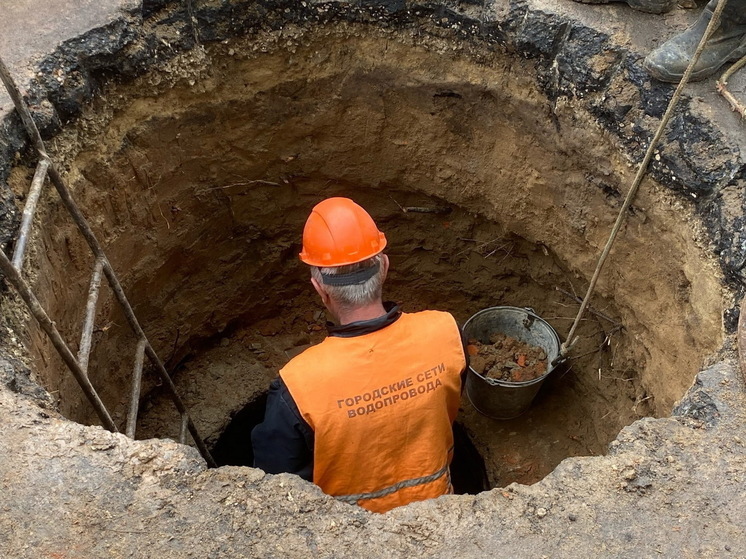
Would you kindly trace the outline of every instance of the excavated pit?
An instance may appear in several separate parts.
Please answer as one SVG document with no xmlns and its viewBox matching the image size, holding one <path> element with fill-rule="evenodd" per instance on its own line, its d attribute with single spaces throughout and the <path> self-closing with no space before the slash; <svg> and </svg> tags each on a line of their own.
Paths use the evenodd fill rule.
<svg viewBox="0 0 746 559">
<path fill-rule="evenodd" d="M 537 89 L 529 63 L 504 54 L 453 51 L 447 41 L 341 23 L 216 45 L 178 57 L 129 84 L 110 86 L 54 143 L 78 200 L 104 244 L 150 340 L 162 356 L 207 443 L 225 464 L 248 464 L 249 427 L 259 421 L 268 383 L 287 359 L 305 345 L 322 340 L 325 315 L 297 258 L 301 230 L 309 209 L 325 196 L 349 195 L 369 210 L 389 239 L 392 268 L 384 295 L 407 311 L 435 308 L 452 312 L 460 323 L 482 308 L 497 305 L 530 306 L 565 336 L 579 307 L 573 296 L 582 296 L 634 170 L 588 115 L 569 104 L 556 107 Z M 539 481 L 565 457 L 602 454 L 621 428 L 643 416 L 668 416 L 707 356 L 721 346 L 721 286 L 716 265 L 701 247 L 688 206 L 648 179 L 637 200 L 609 261 L 569 364 L 552 375 L 527 413 L 512 421 L 495 421 L 478 414 L 464 397 L 459 417 L 468 470 L 485 468 L 488 487 Z M 46 225 L 32 243 L 29 267 L 40 299 L 69 340 L 78 335 L 92 261 L 79 235 L 55 203 L 44 207 Z M 90 377 L 119 424 L 125 423 L 134 342 L 108 291 L 101 298 Z M 85 423 L 97 422 L 78 388 L 35 327 L 19 326 L 34 371 L 68 418 Z M 178 417 L 148 370 L 137 438 L 178 436 Z M 17 166 L 10 181 L 22 193 L 32 171 Z"/>
</svg>

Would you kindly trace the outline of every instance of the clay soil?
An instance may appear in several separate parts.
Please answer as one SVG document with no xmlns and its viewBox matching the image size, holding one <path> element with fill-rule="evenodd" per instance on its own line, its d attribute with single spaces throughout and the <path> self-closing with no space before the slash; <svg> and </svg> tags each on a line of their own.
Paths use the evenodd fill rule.
<svg viewBox="0 0 746 559">
<path fill-rule="evenodd" d="M 534 346 L 502 333 L 498 332 L 490 336 L 490 343 L 482 343 L 477 340 L 470 340 L 467 349 L 470 355 L 470 364 L 471 368 L 485 378 L 490 378 L 507 382 L 525 382 L 538 378 L 547 372 L 547 354 L 542 348 Z"/>
</svg>

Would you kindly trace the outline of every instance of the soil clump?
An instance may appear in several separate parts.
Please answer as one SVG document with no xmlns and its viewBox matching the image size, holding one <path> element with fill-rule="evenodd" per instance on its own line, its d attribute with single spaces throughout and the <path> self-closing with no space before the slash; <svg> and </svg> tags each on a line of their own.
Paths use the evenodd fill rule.
<svg viewBox="0 0 746 559">
<path fill-rule="evenodd" d="M 526 382 L 540 377 L 547 372 L 547 354 L 542 348 L 521 341 L 498 331 L 490 336 L 490 343 L 481 343 L 476 340 L 470 340 L 467 348 L 470 354 L 470 365 L 478 373 L 484 377 L 509 382 Z"/>
</svg>

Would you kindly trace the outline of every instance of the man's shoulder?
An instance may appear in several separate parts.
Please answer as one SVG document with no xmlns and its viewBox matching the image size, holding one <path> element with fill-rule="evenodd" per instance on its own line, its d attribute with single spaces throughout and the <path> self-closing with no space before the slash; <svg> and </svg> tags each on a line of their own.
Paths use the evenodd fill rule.
<svg viewBox="0 0 746 559">
<path fill-rule="evenodd" d="M 429 314 L 447 316 L 454 316 L 449 312 L 447 311 L 429 309 L 408 313 L 402 313 L 408 315 L 425 315 Z"/>
<path fill-rule="evenodd" d="M 403 313 L 405 328 L 415 331 L 424 339 L 434 334 L 441 335 L 447 335 L 449 339 L 454 338 L 461 338 L 461 330 L 455 318 L 450 312 L 435 310 L 425 310 L 412 313 Z"/>
<path fill-rule="evenodd" d="M 434 321 L 439 321 L 456 324 L 456 321 L 454 317 L 450 312 L 437 310 L 424 310 L 411 313 L 403 313 L 403 316 L 408 317 L 413 320 Z"/>
<path fill-rule="evenodd" d="M 320 342 L 304 348 L 291 357 L 285 366 L 281 368 L 280 373 L 282 376 L 283 371 L 291 370 L 299 366 L 307 366 L 308 363 L 320 358 L 327 349 L 328 346 L 334 338 L 328 337 Z"/>
</svg>

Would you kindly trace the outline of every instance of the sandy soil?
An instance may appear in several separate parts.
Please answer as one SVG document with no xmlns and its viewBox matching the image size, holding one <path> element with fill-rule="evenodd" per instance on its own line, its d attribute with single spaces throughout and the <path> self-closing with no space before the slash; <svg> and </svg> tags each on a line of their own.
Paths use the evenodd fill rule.
<svg viewBox="0 0 746 559">
<path fill-rule="evenodd" d="M 56 146 L 71 165 L 69 177 L 86 212 L 97 216 L 95 223 L 152 342 L 168 362 L 205 438 L 214 442 L 231 417 L 260 394 L 290 348 L 308 341 L 319 310 L 297 258 L 300 231 L 309 207 L 327 195 L 349 195 L 366 207 L 389 237 L 392 268 L 386 295 L 410 311 L 434 307 L 452 312 L 461 323 L 479 309 L 502 304 L 533 307 L 564 336 L 571 323 L 595 256 L 619 207 L 619 187 L 630 174 L 627 164 L 591 127 L 560 126 L 536 117 L 546 103 L 520 68 L 496 55 L 488 60 L 443 57 L 438 40 L 426 48 L 376 32 L 360 35 L 356 27 L 341 27 L 297 34 L 290 49 L 277 43 L 279 36 L 218 46 L 173 59 L 162 72 L 113 89 L 98 100 L 76 128 L 65 130 Z M 707 260 L 687 222 L 680 222 L 682 208 L 651 185 L 641 196 L 592 305 L 612 320 L 586 316 L 570 369 L 542 397 L 546 402 L 517 426 L 487 424 L 464 407 L 464 426 L 488 464 L 492 484 L 538 481 L 567 456 L 600 454 L 622 427 L 645 415 L 666 415 L 691 382 L 702 356 L 719 341 L 721 288 L 716 276 L 697 274 Z M 84 298 L 90 261 L 81 239 L 66 224 L 43 233 L 31 249 L 41 256 L 36 284 L 64 332 L 76 332 L 82 311 L 66 301 Z M 104 295 L 90 373 L 117 421 L 125 421 L 133 343 L 109 295 Z M 37 369 L 69 418 L 94 421 L 74 382 L 59 376 L 59 364 L 46 358 L 46 343 L 37 341 Z M 145 404 L 140 437 L 176 436 L 177 421 L 171 404 L 160 404 Z M 60 209 L 53 205 L 45 207 L 49 221 L 64 223 Z M 653 262 L 644 256 L 663 243 L 668 250 Z M 29 177 L 20 167 L 12 177 L 19 190 Z M 62 265 L 55 255 L 66 258 L 64 281 L 50 271 Z M 145 374 L 145 395 L 158 386 L 153 374 Z M 568 109 L 558 117 L 576 121 L 583 116 Z"/>
</svg>

